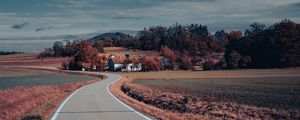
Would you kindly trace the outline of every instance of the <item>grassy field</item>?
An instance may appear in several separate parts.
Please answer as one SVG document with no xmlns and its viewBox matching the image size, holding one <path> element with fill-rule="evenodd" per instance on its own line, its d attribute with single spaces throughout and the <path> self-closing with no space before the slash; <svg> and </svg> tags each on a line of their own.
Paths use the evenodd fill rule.
<svg viewBox="0 0 300 120">
<path fill-rule="evenodd" d="M 1 68 L 0 66 L 0 89 L 4 89 L 9 88 L 20 86 L 30 86 L 49 85 L 56 85 L 68 83 L 77 82 L 88 80 L 92 80 L 96 78 L 87 76 L 79 75 L 60 74 L 49 72 L 43 71 L 31 70 L 19 68 Z"/>
<path fill-rule="evenodd" d="M 216 78 L 184 79 L 162 80 L 163 79 L 155 80 L 137 80 L 133 83 L 148 87 L 153 89 L 157 89 L 169 92 L 176 93 L 181 93 L 196 96 L 206 101 L 221 102 L 232 102 L 240 104 L 253 105 L 263 107 L 275 108 L 290 109 L 296 109 L 300 110 L 300 77 L 257 77 L 253 78 Z"/>
<path fill-rule="evenodd" d="M 300 103 L 299 99 L 300 87 L 300 72 L 299 68 L 290 68 L 288 69 L 259 69 L 237 70 L 203 71 L 168 71 L 146 72 L 138 72 L 120 73 L 122 76 L 122 80 L 113 85 L 111 89 L 116 96 L 126 103 L 148 114 L 156 117 L 160 119 L 300 119 Z"/>
<path fill-rule="evenodd" d="M 138 72 L 120 73 L 120 74 L 131 79 L 169 79 L 188 78 L 223 78 L 242 77 L 273 77 L 292 76 L 300 76 L 300 70 L 298 69 L 249 69 L 245 70 L 230 70 L 210 71 L 167 71 L 147 72 Z"/>
</svg>

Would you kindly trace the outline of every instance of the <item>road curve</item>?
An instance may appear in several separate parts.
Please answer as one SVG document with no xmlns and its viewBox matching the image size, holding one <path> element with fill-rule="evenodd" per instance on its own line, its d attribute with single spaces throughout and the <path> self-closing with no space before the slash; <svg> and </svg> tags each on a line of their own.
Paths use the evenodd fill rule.
<svg viewBox="0 0 300 120">
<path fill-rule="evenodd" d="M 72 94 L 64 101 L 53 115 L 51 119 L 52 120 L 108 120 L 138 120 L 151 119 L 146 116 L 136 111 L 119 100 L 115 96 L 111 94 L 109 90 L 109 86 L 116 81 L 120 80 L 121 77 L 119 75 L 107 73 L 103 73 L 89 72 L 90 73 L 102 75 L 106 75 L 108 78 L 105 80 L 84 86 L 79 89 Z"/>
</svg>

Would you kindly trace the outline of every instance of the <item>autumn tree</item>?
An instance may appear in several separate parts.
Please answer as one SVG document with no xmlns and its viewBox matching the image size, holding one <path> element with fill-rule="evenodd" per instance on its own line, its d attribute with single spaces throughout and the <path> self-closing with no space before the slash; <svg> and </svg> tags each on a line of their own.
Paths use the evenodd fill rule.
<svg viewBox="0 0 300 120">
<path fill-rule="evenodd" d="M 167 57 L 165 58 L 169 59 L 169 63 L 172 65 L 176 64 L 176 56 L 174 52 L 166 46 L 164 46 L 162 47 L 160 52 L 162 56 Z"/>
<path fill-rule="evenodd" d="M 190 56 L 188 55 L 187 51 L 185 51 L 181 53 L 177 53 L 180 55 L 176 56 L 179 58 L 177 58 L 178 64 L 181 69 L 191 69 L 193 65 L 192 64 L 192 60 Z"/>
<path fill-rule="evenodd" d="M 99 71 L 103 71 L 106 66 L 107 66 L 107 59 L 105 55 L 101 56 L 99 56 L 95 62 L 96 70 Z"/>
<path fill-rule="evenodd" d="M 243 34 L 241 31 L 231 31 L 229 34 L 230 36 L 238 38 L 242 38 Z"/>
<path fill-rule="evenodd" d="M 147 71 L 151 71 L 160 70 L 160 65 L 158 61 L 157 61 L 153 58 L 143 57 L 145 58 L 139 59 L 141 60 L 143 69 Z"/>
<path fill-rule="evenodd" d="M 92 68 L 93 67 L 98 56 L 98 54 L 97 49 L 93 47 L 89 41 L 84 40 L 82 41 L 78 44 L 78 52 L 76 56 L 77 56 L 78 61 L 89 63 L 90 63 L 90 68 Z"/>
<path fill-rule="evenodd" d="M 97 52 L 103 53 L 104 51 L 104 47 L 103 49 L 104 45 L 104 42 L 102 41 L 98 41 L 92 46 L 94 47 L 99 51 Z"/>
</svg>

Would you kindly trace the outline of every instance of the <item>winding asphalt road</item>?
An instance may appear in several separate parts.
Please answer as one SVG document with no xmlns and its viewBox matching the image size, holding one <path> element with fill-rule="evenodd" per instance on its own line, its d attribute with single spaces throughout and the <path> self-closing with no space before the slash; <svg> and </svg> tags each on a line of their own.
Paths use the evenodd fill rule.
<svg viewBox="0 0 300 120">
<path fill-rule="evenodd" d="M 119 100 L 113 95 L 110 92 L 108 88 L 113 82 L 120 80 L 121 77 L 119 75 L 106 73 L 94 73 L 92 74 L 97 74 L 106 75 L 108 78 L 102 81 L 97 82 L 89 85 L 84 86 L 79 89 L 72 94 L 64 101 L 62 103 L 50 120 L 138 120 L 151 119 L 146 116 L 136 111 Z"/>
</svg>

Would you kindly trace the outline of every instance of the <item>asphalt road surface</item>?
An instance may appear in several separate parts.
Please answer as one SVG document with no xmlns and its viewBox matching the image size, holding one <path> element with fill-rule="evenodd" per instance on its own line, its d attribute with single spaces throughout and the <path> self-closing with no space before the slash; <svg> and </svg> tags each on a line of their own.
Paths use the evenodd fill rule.
<svg viewBox="0 0 300 120">
<path fill-rule="evenodd" d="M 108 89 L 109 85 L 121 78 L 120 76 L 115 74 L 101 73 L 94 73 L 97 74 L 102 74 L 107 76 L 108 78 L 102 81 L 98 82 L 88 85 L 84 86 L 76 91 L 63 101 L 61 105 L 53 115 L 51 120 L 138 120 L 151 119 L 146 116 L 136 111 L 130 107 L 123 103 L 110 93 Z"/>
</svg>

